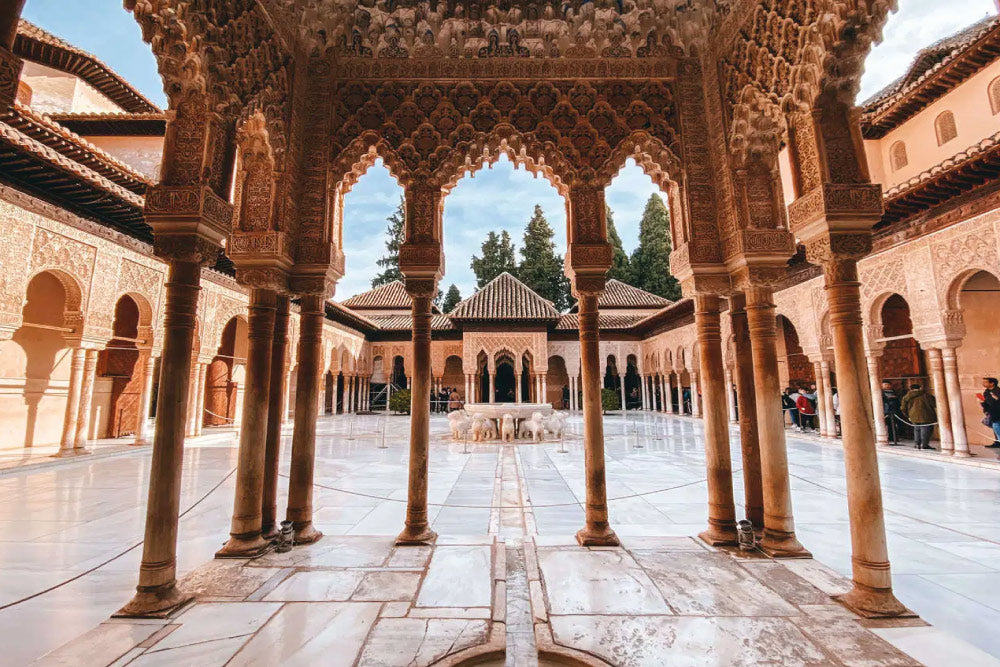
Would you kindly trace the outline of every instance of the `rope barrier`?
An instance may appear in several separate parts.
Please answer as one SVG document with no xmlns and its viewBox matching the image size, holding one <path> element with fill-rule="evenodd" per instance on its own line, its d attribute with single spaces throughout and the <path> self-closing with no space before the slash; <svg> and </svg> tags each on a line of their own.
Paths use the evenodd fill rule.
<svg viewBox="0 0 1000 667">
<path fill-rule="evenodd" d="M 576 502 L 539 505 L 534 504 L 522 505 L 473 505 L 438 503 L 426 503 L 430 507 L 435 507 L 469 509 L 519 509 L 524 508 L 539 509 L 578 506 L 583 507 L 586 502 L 574 501 Z M 668 492 L 706 482 L 708 478 L 704 478 L 690 482 L 657 490 L 609 498 L 605 502 L 612 502 L 637 498 Z M 356 491 L 351 491 L 314 482 L 314 486 L 328 490 L 376 500 L 406 504 L 408 500 L 387 497 Z M 742 472 L 742 468 L 732 471 L 734 474 Z M 280 474 L 281 477 L 288 478 L 288 474 Z"/>
<path fill-rule="evenodd" d="M 208 414 L 219 419 L 222 419 L 230 423 L 235 423 L 235 418 L 230 418 L 226 416 L 217 414 L 211 411 L 206 408 L 203 408 L 203 411 Z"/>
<path fill-rule="evenodd" d="M 929 426 L 934 426 L 940 424 L 937 421 L 929 423 L 919 424 L 915 424 L 905 419 L 898 413 L 893 413 L 892 416 L 900 422 L 907 425 L 912 427 Z"/>
<path fill-rule="evenodd" d="M 141 540 L 116 555 L 85 571 L 50 587 L 27 596 L 0 606 L 1 611 L 31 600 L 58 589 L 91 573 L 126 555 L 142 545 L 145 540 Z M 234 467 L 216 484 L 193 504 L 178 515 L 178 521 L 192 511 L 205 500 L 235 474 L 237 469 Z"/>
</svg>

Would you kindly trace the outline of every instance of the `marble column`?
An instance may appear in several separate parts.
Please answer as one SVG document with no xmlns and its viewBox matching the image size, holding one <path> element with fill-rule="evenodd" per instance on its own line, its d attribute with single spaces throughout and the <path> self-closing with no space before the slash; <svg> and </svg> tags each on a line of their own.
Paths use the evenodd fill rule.
<svg viewBox="0 0 1000 667">
<path fill-rule="evenodd" d="M 927 353 L 928 368 L 932 386 L 932 392 L 936 400 L 936 408 L 941 454 L 954 454 L 955 446 L 952 429 L 952 420 L 950 406 L 949 394 L 947 389 L 941 350 L 937 348 L 928 348 Z"/>
<path fill-rule="evenodd" d="M 643 412 L 648 410 L 647 395 L 647 378 L 645 375 L 641 375 L 640 377 L 641 395 L 641 404 Z"/>
<path fill-rule="evenodd" d="M 547 374 L 543 373 L 541 376 L 541 397 L 539 401 L 541 403 L 547 403 Z"/>
<path fill-rule="evenodd" d="M 284 390 L 282 402 L 283 407 L 281 417 L 281 422 L 282 426 L 287 425 L 291 418 L 293 405 L 292 407 L 290 403 L 291 397 L 291 378 L 292 372 L 290 361 L 287 365 L 286 373 L 282 379 Z M 287 348 L 287 339 L 286 346 Z"/>
<path fill-rule="evenodd" d="M 490 371 L 488 376 L 489 384 L 489 390 L 488 403 L 495 403 L 495 370 Z"/>
<path fill-rule="evenodd" d="M 627 411 L 625 380 L 624 376 L 619 375 L 620 383 L 620 388 L 621 406 L 623 411 Z"/>
<path fill-rule="evenodd" d="M 690 372 L 691 382 L 691 400 L 692 416 L 697 417 L 701 417 L 701 411 L 700 390 L 698 380 L 698 374 L 695 370 Z"/>
<path fill-rule="evenodd" d="M 725 385 L 726 377 L 722 354 L 719 297 L 711 294 L 697 294 L 695 298 L 695 321 L 700 352 L 700 372 L 703 382 L 704 433 L 708 490 L 708 528 L 698 536 L 711 545 L 736 545 L 735 509 L 730 452 L 729 430 L 726 412 L 726 394 L 731 390 Z"/>
<path fill-rule="evenodd" d="M 831 371 L 829 362 L 824 360 L 821 364 L 823 395 L 822 408 L 824 412 L 829 437 L 834 438 L 838 436 L 836 415 L 833 404 L 833 389 L 831 375 Z"/>
<path fill-rule="evenodd" d="M 957 355 L 954 347 L 946 346 L 941 349 L 944 376 L 950 410 L 952 429 L 952 434 L 954 442 L 954 457 L 967 457 L 971 456 L 969 449 L 960 382 L 957 365 Z"/>
<path fill-rule="evenodd" d="M 193 423 L 195 436 L 201 436 L 204 424 L 204 411 L 208 364 L 206 363 L 199 363 L 197 367 L 198 371 L 197 380 L 197 396 L 195 404 L 194 419 Z"/>
<path fill-rule="evenodd" d="M 155 360 L 151 351 L 147 350 L 143 359 L 143 368 L 142 385 L 137 412 L 134 444 L 138 446 L 151 444 L 149 433 L 149 416 L 151 401 Z"/>
<path fill-rule="evenodd" d="M 763 531 L 766 523 L 762 472 L 760 432 L 758 426 L 758 414 L 755 378 L 755 361 L 751 346 L 751 337 L 746 306 L 746 298 L 741 292 L 730 297 L 730 315 L 735 357 L 735 379 L 737 399 L 742 408 L 739 412 L 739 420 L 746 517 L 753 525 L 755 531 Z"/>
<path fill-rule="evenodd" d="M 98 353 L 97 349 L 87 349 L 85 353 L 83 374 L 81 386 L 79 416 L 78 417 L 74 445 L 75 453 L 83 453 L 90 433 L 90 427 Z"/>
<path fill-rule="evenodd" d="M 807 244 L 807 255 L 812 263 L 822 265 L 830 313 L 830 322 L 840 394 L 841 417 L 852 550 L 853 589 L 841 598 L 849 606 L 868 614 L 893 615 L 904 613 L 905 609 L 893 595 L 877 457 L 866 364 L 859 282 L 856 255 L 839 255 L 833 249 L 833 242 L 822 238 L 817 242 Z M 850 242 L 837 240 L 837 245 L 853 246 Z"/>
<path fill-rule="evenodd" d="M 816 395 L 815 418 L 818 423 L 819 432 L 822 437 L 829 437 L 830 433 L 825 406 L 826 398 L 824 386 L 822 380 L 823 374 L 821 362 L 813 362 L 816 391 Z"/>
<path fill-rule="evenodd" d="M 284 385 L 287 375 L 285 366 L 288 345 L 289 297 L 284 294 L 279 294 L 276 299 L 276 307 L 270 358 L 270 375 L 268 393 L 264 477 L 262 503 L 261 533 L 263 538 L 269 540 L 276 537 L 279 529 L 277 516 L 278 472 L 280 462 L 281 430 L 285 412 L 286 387 Z"/>
<path fill-rule="evenodd" d="M 195 434 L 195 417 L 198 411 L 196 408 L 198 395 L 198 370 L 197 351 L 192 350 L 192 358 L 189 382 L 188 402 L 186 410 L 185 433 L 186 437 L 193 437 Z"/>
<path fill-rule="evenodd" d="M 730 423 L 738 423 L 737 408 L 733 388 L 733 375 L 730 367 L 725 367 L 724 372 L 724 380 L 726 384 L 726 391 L 725 395 L 728 418 Z"/>
<path fill-rule="evenodd" d="M 522 391 L 523 375 L 523 371 L 517 373 L 516 378 L 515 403 L 522 403 Z"/>
<path fill-rule="evenodd" d="M 430 431 L 429 425 L 430 421 L 429 406 L 431 374 L 431 339 L 432 299 L 437 290 L 437 281 L 433 279 L 406 279 L 406 287 L 412 302 L 412 332 L 413 366 L 410 430 L 409 478 L 406 517 L 404 528 L 396 539 L 396 545 L 428 544 L 436 538 L 436 533 L 429 526 L 427 505 L 428 483 L 428 462 Z M 493 402 L 493 380 L 495 373 L 491 373 L 491 402 Z"/>
<path fill-rule="evenodd" d="M 192 597 L 178 588 L 176 580 L 176 548 L 179 514 L 182 466 L 194 336 L 202 267 L 198 261 L 170 261 L 165 288 L 165 309 L 163 343 L 157 409 L 151 458 L 144 541 L 136 595 L 117 614 L 127 616 L 144 616 L 160 613 L 183 604 Z"/>
<path fill-rule="evenodd" d="M 262 513 L 264 486 L 266 445 L 267 438 L 272 354 L 278 296 L 275 290 L 266 288 L 252 288 L 249 307 L 247 365 L 243 411 L 243 425 L 240 433 L 235 497 L 230 539 L 217 553 L 215 557 L 253 557 L 263 552 L 270 544 L 262 536 Z"/>
<path fill-rule="evenodd" d="M 71 365 L 66 407 L 60 449 L 57 456 L 66 456 L 74 454 L 77 426 L 79 418 L 80 403 L 84 369 L 85 349 L 80 346 L 72 349 Z"/>
<path fill-rule="evenodd" d="M 295 403 L 286 519 L 292 521 L 296 544 L 307 544 L 319 540 L 323 534 L 314 527 L 312 512 L 316 430 L 319 407 L 317 397 L 321 394 L 322 336 L 325 317 L 325 298 L 323 294 L 309 293 L 300 296 L 300 333 L 298 345 Z"/>
<path fill-rule="evenodd" d="M 761 549 L 772 557 L 806 557 L 810 555 L 796 538 L 793 518 L 784 424 L 781 402 L 781 391 L 778 368 L 776 311 L 771 287 L 751 286 L 746 289 L 746 314 L 751 348 L 754 389 L 754 406 L 741 402 L 740 416 L 742 421 L 744 413 L 755 410 L 759 437 L 761 476 L 764 506 L 764 533 L 760 542 Z M 743 361 L 738 363 L 738 372 L 742 373 Z"/>
<path fill-rule="evenodd" d="M 619 546 L 620 542 L 608 522 L 601 388 L 598 313 L 598 299 L 602 291 L 583 291 L 578 289 L 579 331 L 583 390 L 584 454 L 586 488 L 585 525 L 576 535 L 577 541 L 583 546 Z"/>
<path fill-rule="evenodd" d="M 884 405 L 879 374 L 878 360 L 878 356 L 870 353 L 866 358 L 869 380 L 869 387 L 872 399 L 874 431 L 877 444 L 883 445 L 888 443 L 888 431 L 886 422 L 884 418 Z"/>
<path fill-rule="evenodd" d="M 670 414 L 674 414 L 675 411 L 673 405 L 673 375 L 669 373 L 665 375 L 664 384 L 664 404 L 666 413 Z M 680 376 L 678 372 L 678 385 Z"/>
</svg>

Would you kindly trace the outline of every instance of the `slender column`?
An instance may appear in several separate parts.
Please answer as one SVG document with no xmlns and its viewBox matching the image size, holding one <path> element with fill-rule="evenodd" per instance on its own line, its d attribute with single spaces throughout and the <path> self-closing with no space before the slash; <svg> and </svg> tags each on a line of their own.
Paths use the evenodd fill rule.
<svg viewBox="0 0 1000 667">
<path fill-rule="evenodd" d="M 704 384 L 704 429 L 708 490 L 708 528 L 698 536 L 711 545 L 736 545 L 735 510 L 730 453 L 729 431 L 726 412 L 726 393 L 731 393 L 726 381 L 721 345 L 721 331 L 718 296 L 709 294 L 695 295 L 695 320 L 700 353 L 700 369 Z"/>
<path fill-rule="evenodd" d="M 648 410 L 647 397 L 647 386 L 646 388 L 647 379 L 645 375 L 641 375 L 640 380 L 641 394 L 640 392 L 642 410 L 644 411 Z"/>
<path fill-rule="evenodd" d="M 665 411 L 669 414 L 674 414 L 673 401 L 672 403 L 673 393 L 673 379 L 672 374 L 669 373 L 665 375 L 664 384 L 664 401 Z"/>
<path fill-rule="evenodd" d="M 323 534 L 313 526 L 312 511 L 316 427 L 319 410 L 322 354 L 322 333 L 325 316 L 324 296 L 320 294 L 302 294 L 300 300 L 300 335 L 298 344 L 295 404 L 286 519 L 293 522 L 296 544 L 312 543 L 320 539 Z"/>
<path fill-rule="evenodd" d="M 489 382 L 489 390 L 488 403 L 495 403 L 495 369 L 489 372 L 488 376 Z"/>
<path fill-rule="evenodd" d="M 883 445 L 888 443 L 888 434 L 886 422 L 884 418 L 884 405 L 879 375 L 878 358 L 875 354 L 869 354 L 866 359 L 868 369 L 869 385 L 872 401 L 874 420 L 874 431 L 877 444 Z"/>
<path fill-rule="evenodd" d="M 65 416 L 60 448 L 58 455 L 65 456 L 74 454 L 74 447 L 76 439 L 76 433 L 79 416 L 81 393 L 83 379 L 85 352 L 84 348 L 77 347 L 72 350 L 70 375 Z"/>
<path fill-rule="evenodd" d="M 290 405 L 291 393 L 291 375 L 292 371 L 290 362 L 288 363 L 284 377 L 282 379 L 284 389 L 282 401 L 281 425 L 284 426 L 288 424 L 293 406 Z M 286 337 L 286 348 L 287 346 L 287 335 Z"/>
<path fill-rule="evenodd" d="M 625 380 L 624 376 L 620 376 L 620 388 L 621 406 L 623 411 L 627 410 L 626 398 Z"/>
<path fill-rule="evenodd" d="M 730 367 L 725 367 L 724 372 L 724 380 L 726 384 L 726 391 L 725 396 L 729 422 L 734 423 L 738 423 L 736 404 L 734 400 L 733 383 L 733 375 Z"/>
<path fill-rule="evenodd" d="M 584 444 L 586 491 L 585 525 L 576 535 L 577 541 L 583 546 L 619 546 L 620 542 L 608 522 L 601 387 L 598 317 L 598 299 L 602 291 L 578 291 L 580 349 L 583 390 Z"/>
<path fill-rule="evenodd" d="M 782 411 L 776 342 L 777 338 L 777 324 L 772 290 L 768 287 L 749 287 L 746 291 L 746 314 L 752 353 L 752 366 L 755 389 L 754 406 L 741 402 L 740 414 L 756 410 L 759 435 L 761 478 L 763 486 L 764 516 L 764 532 L 760 544 L 763 551 L 773 557 L 801 557 L 810 555 L 795 537 L 783 415 Z M 743 366 L 740 362 L 738 370 L 742 372 Z"/>
<path fill-rule="evenodd" d="M 155 359 L 151 351 L 147 351 L 143 366 L 143 377 L 135 429 L 135 445 L 147 445 L 151 443 L 148 424 L 151 400 Z"/>
<path fill-rule="evenodd" d="M 273 289 L 253 288 L 250 295 L 246 384 L 243 409 L 243 426 L 240 433 L 234 509 L 229 541 L 216 553 L 216 557 L 252 557 L 267 548 L 268 543 L 262 536 L 262 514 L 271 371 L 272 350 L 276 319 L 277 295 Z"/>
<path fill-rule="evenodd" d="M 204 423 L 204 411 L 208 364 L 206 363 L 198 363 L 198 381 L 197 388 L 198 392 L 195 406 L 194 421 L 194 436 L 201 436 Z"/>
<path fill-rule="evenodd" d="M 541 396 L 539 402 L 542 403 L 547 403 L 547 374 L 541 374 Z"/>
<path fill-rule="evenodd" d="M 836 416 L 833 404 L 833 393 L 830 366 L 829 362 L 825 360 L 820 362 L 822 376 L 823 400 L 821 404 L 823 410 L 825 414 L 828 436 L 832 438 L 837 437 L 837 427 Z"/>
<path fill-rule="evenodd" d="M 286 387 L 284 385 L 287 375 L 285 365 L 287 355 L 289 310 L 289 296 L 282 294 L 277 296 L 273 335 L 271 346 L 270 373 L 268 392 L 264 475 L 262 503 L 261 532 L 263 539 L 273 539 L 278 534 L 277 516 L 278 470 L 280 462 L 281 430 L 285 412 Z"/>
<path fill-rule="evenodd" d="M 745 295 L 738 293 L 730 297 L 730 317 L 734 341 L 736 394 L 740 407 L 739 420 L 746 516 L 752 523 L 755 531 L 762 531 L 766 525 L 762 466 L 761 433 L 758 427 L 758 412 L 755 379 L 755 358 L 753 354 Z"/>
<path fill-rule="evenodd" d="M 971 456 L 969 449 L 962 399 L 960 382 L 958 372 L 956 351 L 954 347 L 943 347 L 941 351 L 944 377 L 948 399 L 954 444 L 954 457 L 967 457 Z"/>
<path fill-rule="evenodd" d="M 87 349 L 85 353 L 80 399 L 80 405 L 74 444 L 75 453 L 81 453 L 86 446 L 90 431 L 90 426 L 98 352 L 96 349 Z"/>
<path fill-rule="evenodd" d="M 822 380 L 823 374 L 821 362 L 814 362 L 814 376 L 816 380 L 816 396 L 815 417 L 818 421 L 819 432 L 822 437 L 828 437 L 830 434 L 825 407 L 825 390 Z"/>
<path fill-rule="evenodd" d="M 188 437 L 193 437 L 195 433 L 194 423 L 195 423 L 196 408 L 198 393 L 198 371 L 197 352 L 193 350 L 193 359 L 191 363 L 190 370 L 188 401 L 186 412 L 185 427 L 185 435 Z"/>
<path fill-rule="evenodd" d="M 698 381 L 698 373 L 695 371 L 690 371 L 691 383 L 690 392 L 691 390 L 691 400 L 692 416 L 697 417 L 701 417 L 701 409 L 699 392 L 700 392 Z"/>
<path fill-rule="evenodd" d="M 190 387 L 192 351 L 201 275 L 200 263 L 193 261 L 174 261 L 169 264 L 168 278 L 165 287 L 165 308 L 164 331 L 157 409 L 158 416 L 155 422 L 142 558 L 136 595 L 117 614 L 129 616 L 139 616 L 160 613 L 183 604 L 191 597 L 176 586 L 176 549 L 186 417 Z"/>
<path fill-rule="evenodd" d="M 406 286 L 412 302 L 413 385 L 411 403 L 409 471 L 409 484 L 405 525 L 396 540 L 396 544 L 427 544 L 436 538 L 436 533 L 430 529 L 427 511 L 429 431 L 429 407 L 431 372 L 431 310 L 432 298 L 436 291 L 436 279 L 408 279 Z M 490 374 L 491 402 L 493 402 L 493 384 L 495 373 Z"/>
<path fill-rule="evenodd" d="M 936 409 L 941 450 L 942 454 L 954 454 L 955 446 L 952 429 L 952 421 L 949 396 L 946 383 L 941 350 L 937 348 L 928 348 L 927 353 L 928 364 L 934 396 L 936 400 Z"/>
<path fill-rule="evenodd" d="M 848 502 L 852 543 L 852 557 L 854 588 L 842 598 L 847 605 L 867 613 L 897 615 L 906 611 L 893 595 L 873 423 L 864 354 L 863 326 L 856 258 L 837 256 L 831 249 L 832 241 L 821 241 L 806 247 L 810 260 L 823 266 L 840 392 L 841 416 Z"/>
</svg>

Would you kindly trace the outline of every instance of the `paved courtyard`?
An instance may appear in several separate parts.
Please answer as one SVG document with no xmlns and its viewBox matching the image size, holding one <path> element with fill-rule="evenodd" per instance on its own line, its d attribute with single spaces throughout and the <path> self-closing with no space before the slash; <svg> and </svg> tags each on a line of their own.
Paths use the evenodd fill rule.
<svg viewBox="0 0 1000 667">
<path fill-rule="evenodd" d="M 700 422 L 657 415 L 610 416 L 605 421 L 611 518 L 625 549 L 581 549 L 571 539 L 582 523 L 583 462 L 579 420 L 573 420 L 564 442 L 509 447 L 450 443 L 444 418 L 432 420 L 430 495 L 432 524 L 441 537 L 434 548 L 393 549 L 391 541 L 402 525 L 406 492 L 407 421 L 404 417 L 350 416 L 321 419 L 317 445 L 316 523 L 328 536 L 316 545 L 249 561 L 211 561 L 229 526 L 237 452 L 231 442 L 206 439 L 186 449 L 178 564 L 200 601 L 169 622 L 105 622 L 133 591 L 140 556 L 149 450 L 4 473 L 0 478 L 0 635 L 4 640 L 4 664 L 22 665 L 44 655 L 43 664 L 269 664 L 340 660 L 345 664 L 426 664 L 454 649 L 486 643 L 500 653 L 506 647 L 508 664 L 533 664 L 523 656 L 569 646 L 621 665 L 757 663 L 768 658 L 784 664 L 913 664 L 998 664 L 1000 611 L 999 470 L 891 455 L 880 457 L 895 584 L 900 599 L 932 625 L 867 629 L 828 597 L 842 590 L 850 559 L 842 457 L 836 445 L 790 439 L 793 498 L 799 536 L 817 559 L 778 562 L 712 550 L 690 537 L 705 527 L 706 494 Z M 739 472 L 733 475 L 738 499 L 742 493 Z"/>
</svg>

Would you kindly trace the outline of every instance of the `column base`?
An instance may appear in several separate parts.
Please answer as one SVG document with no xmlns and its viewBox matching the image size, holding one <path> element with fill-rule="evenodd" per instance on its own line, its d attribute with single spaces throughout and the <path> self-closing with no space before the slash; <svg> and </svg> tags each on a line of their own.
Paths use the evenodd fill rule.
<svg viewBox="0 0 1000 667">
<path fill-rule="evenodd" d="M 269 524 L 265 524 L 262 526 L 261 535 L 262 539 L 269 541 L 273 541 L 277 539 L 280 533 L 279 526 L 274 523 Z"/>
<path fill-rule="evenodd" d="M 57 458 L 66 458 L 89 455 L 93 453 L 91 450 L 81 447 L 73 447 L 75 448 L 61 449 L 55 454 L 53 456 Z"/>
<path fill-rule="evenodd" d="M 780 533 L 769 531 L 765 528 L 763 535 L 758 546 L 767 555 L 772 558 L 811 558 L 812 554 L 801 545 L 794 534 Z"/>
<path fill-rule="evenodd" d="M 294 545 L 305 545 L 314 543 L 320 540 L 324 534 L 316 528 L 311 521 L 301 525 L 297 525 L 293 524 L 294 532 L 294 536 L 293 541 Z"/>
<path fill-rule="evenodd" d="M 142 440 L 142 441 L 137 440 L 128 444 L 131 446 L 141 447 L 144 446 L 148 446 L 152 444 L 152 440 Z"/>
<path fill-rule="evenodd" d="M 845 594 L 836 596 L 835 599 L 852 611 L 865 618 L 886 618 L 917 617 L 915 613 L 907 608 L 895 598 L 891 588 L 887 589 L 876 589 L 854 582 L 852 590 Z"/>
<path fill-rule="evenodd" d="M 967 451 L 954 450 L 951 455 L 957 458 L 970 458 L 974 455 L 971 452 Z"/>
<path fill-rule="evenodd" d="M 169 584 L 150 588 L 137 587 L 136 595 L 124 606 L 112 615 L 112 618 L 167 618 L 192 600 L 194 596 L 183 591 L 177 586 L 176 581 Z"/>
<path fill-rule="evenodd" d="M 718 526 L 710 524 L 706 530 L 697 535 L 703 541 L 712 546 L 738 546 L 738 540 L 735 522 L 732 525 Z"/>
<path fill-rule="evenodd" d="M 588 525 L 577 532 L 575 536 L 578 543 L 582 546 L 608 546 L 617 547 L 621 546 L 620 540 L 612 529 L 607 524 L 594 526 Z"/>
<path fill-rule="evenodd" d="M 263 538 L 259 533 L 248 537 L 242 536 L 231 536 L 224 546 L 215 554 L 215 558 L 225 559 L 226 558 L 250 558 L 258 556 L 264 553 L 271 547 L 271 543 Z"/>
<path fill-rule="evenodd" d="M 437 537 L 437 534 L 426 524 L 414 525 L 406 524 L 403 530 L 397 537 L 395 541 L 395 546 L 420 545 L 431 545 Z"/>
</svg>

